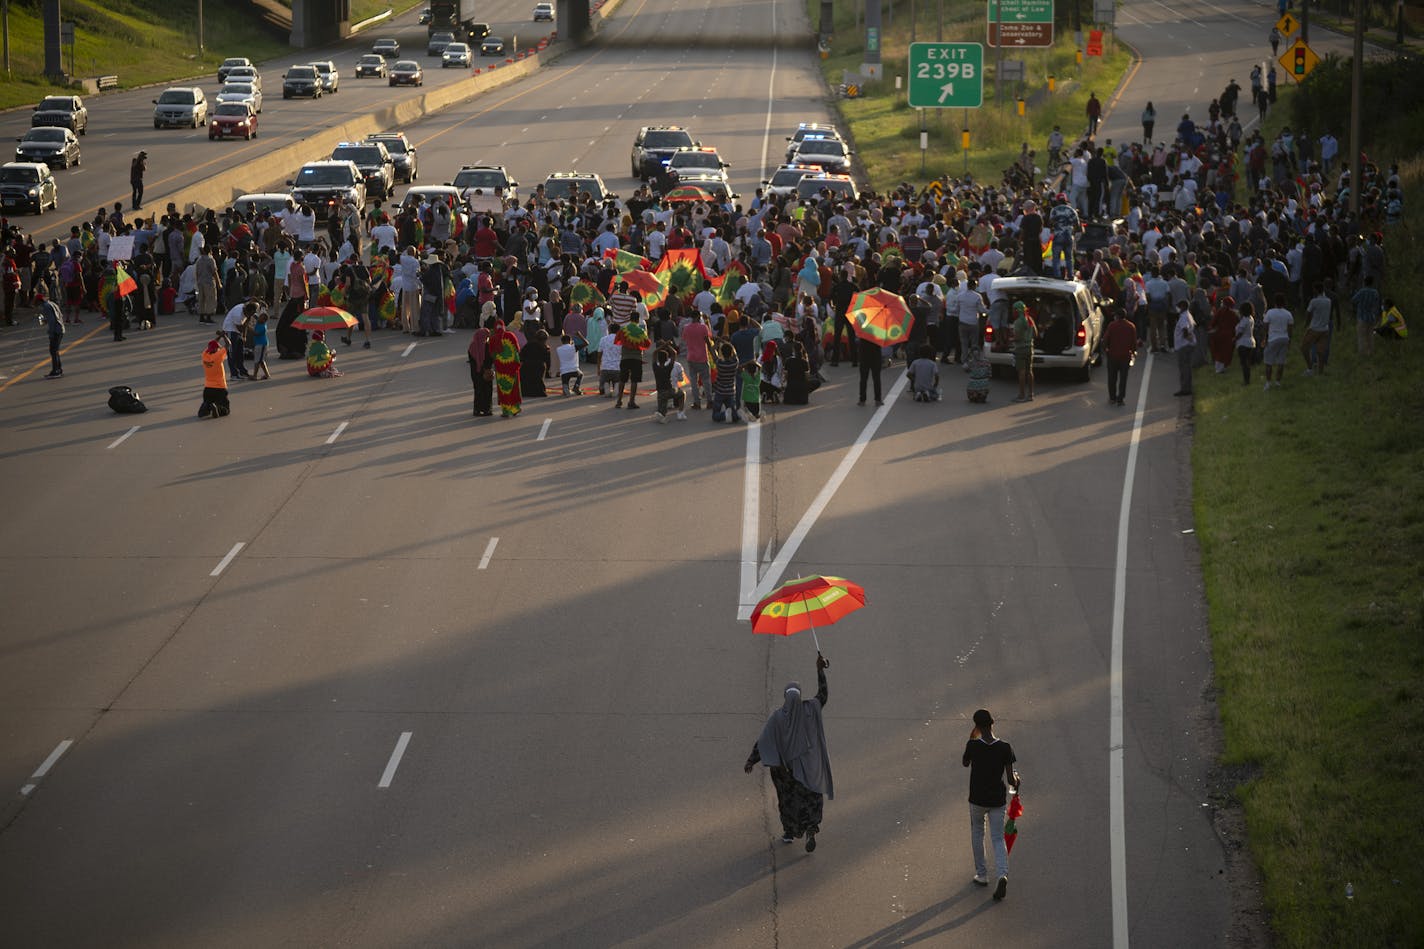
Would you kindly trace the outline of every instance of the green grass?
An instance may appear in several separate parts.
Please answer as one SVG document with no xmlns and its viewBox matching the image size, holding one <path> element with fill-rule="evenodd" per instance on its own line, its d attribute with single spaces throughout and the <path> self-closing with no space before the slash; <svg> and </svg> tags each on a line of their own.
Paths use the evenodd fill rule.
<svg viewBox="0 0 1424 949">
<path fill-rule="evenodd" d="M 77 78 L 116 73 L 123 88 L 215 73 L 217 65 L 229 56 L 246 56 L 259 62 L 291 52 L 286 34 L 274 30 L 254 14 L 254 6 L 237 0 L 204 3 L 204 52 L 197 55 L 196 4 L 185 4 L 183 17 L 172 16 L 172 5 L 158 0 L 107 0 L 103 4 L 64 0 L 63 16 L 76 24 L 73 73 Z M 9 19 L 12 77 L 0 85 L 0 109 L 33 104 L 46 94 L 68 90 L 44 79 L 43 32 L 38 3 L 15 0 L 10 5 Z M 393 5 L 384 0 L 352 0 L 353 23 Z M 416 4 L 402 0 L 393 6 L 399 13 Z M 69 72 L 70 60 L 65 46 L 63 66 Z"/>
<path fill-rule="evenodd" d="M 922 184 L 938 177 L 963 175 L 967 158 L 961 147 L 961 131 L 967 122 L 971 137 L 967 168 L 977 179 L 997 181 L 1025 142 L 1038 153 L 1038 167 L 1046 167 L 1046 139 L 1055 123 L 1070 137 L 1086 128 L 1085 106 L 1091 91 L 1106 105 L 1132 58 L 1121 44 L 1108 44 L 1103 57 L 1085 57 L 1081 68 L 1076 65 L 1071 33 L 1058 29 L 1059 42 L 1052 49 L 1016 52 L 1025 62 L 1025 83 L 1004 83 L 1004 100 L 994 100 L 993 66 L 995 50 L 986 46 L 985 105 L 975 110 L 926 110 L 930 146 L 921 172 L 920 113 L 907 105 L 905 89 L 895 90 L 895 76 L 904 76 L 911 33 L 909 10 L 916 10 L 915 41 L 939 41 L 937 7 L 926 3 L 896 5 L 896 18 L 882 23 L 883 80 L 864 85 L 861 99 L 836 101 L 872 187 L 882 191 L 904 180 Z M 856 24 L 854 6 L 847 0 L 835 0 L 835 35 L 830 56 L 821 63 L 831 88 L 839 86 L 844 71 L 857 72 L 864 57 L 863 28 Z M 946 7 L 942 39 L 947 42 L 985 42 L 983 5 Z M 1021 93 L 1027 101 L 1027 116 L 1018 118 L 1013 101 Z M 814 24 L 819 20 L 819 5 L 813 1 L 807 5 Z M 1047 93 L 1047 75 L 1056 77 L 1056 92 Z"/>
<path fill-rule="evenodd" d="M 1254 764 L 1260 775 L 1239 789 L 1252 852 L 1262 872 L 1267 908 L 1281 946 L 1417 946 L 1424 942 L 1424 905 L 1415 896 L 1424 886 L 1424 773 L 1424 498 L 1420 492 L 1424 461 L 1424 350 L 1424 290 L 1405 250 L 1424 238 L 1424 224 L 1416 216 L 1387 237 L 1394 264 L 1385 289 L 1412 320 L 1416 338 L 1392 345 L 1377 339 L 1374 360 L 1356 358 L 1352 312 L 1333 342 L 1329 375 L 1306 379 L 1301 355 L 1292 352 L 1283 389 L 1243 388 L 1238 371 L 1198 379 L 1193 464 L 1197 532 L 1201 543 L 1227 764 Z M 1424 157 L 1401 166 L 1410 195 L 1424 185 Z M 1288 108 L 1278 108 L 1266 125 L 1269 133 L 1288 120 Z"/>
</svg>

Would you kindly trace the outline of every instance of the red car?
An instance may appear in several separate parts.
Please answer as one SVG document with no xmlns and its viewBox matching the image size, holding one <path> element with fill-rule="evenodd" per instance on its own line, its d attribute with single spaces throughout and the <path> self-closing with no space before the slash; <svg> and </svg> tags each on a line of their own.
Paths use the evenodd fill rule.
<svg viewBox="0 0 1424 949">
<path fill-rule="evenodd" d="M 218 104 L 216 111 L 209 116 L 209 139 L 241 136 L 245 141 L 257 136 L 258 119 L 247 102 L 224 102 Z"/>
</svg>

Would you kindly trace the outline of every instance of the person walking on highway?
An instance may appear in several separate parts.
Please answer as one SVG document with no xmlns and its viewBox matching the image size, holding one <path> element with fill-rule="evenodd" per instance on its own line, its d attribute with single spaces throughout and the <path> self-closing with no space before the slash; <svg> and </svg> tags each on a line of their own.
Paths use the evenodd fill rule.
<svg viewBox="0 0 1424 949">
<path fill-rule="evenodd" d="M 994 720 L 989 711 L 981 708 L 973 713 L 974 726 L 964 749 L 962 765 L 970 769 L 969 808 L 971 847 L 975 865 L 974 883 L 985 887 L 989 882 L 983 842 L 986 820 L 988 826 L 994 858 L 997 881 L 993 894 L 994 900 L 1002 900 L 1006 894 L 1008 882 L 1008 853 L 1004 835 L 1005 812 L 1007 804 L 1007 784 L 1017 791 L 1020 785 L 1020 776 L 1013 766 L 1017 761 L 1011 745 L 995 736 L 992 728 Z"/>
<path fill-rule="evenodd" d="M 1141 117 L 1141 122 L 1143 130 L 1143 144 L 1151 144 L 1153 132 L 1155 127 L 1156 117 L 1156 111 L 1153 103 L 1149 101 L 1143 111 Z"/>
<path fill-rule="evenodd" d="M 823 709 L 828 700 L 828 688 L 825 670 L 829 663 L 818 653 L 816 662 L 818 690 L 814 698 L 803 700 L 799 684 L 791 681 L 784 689 L 782 705 L 769 716 L 744 766 L 744 773 L 750 773 L 759 762 L 769 768 L 777 796 L 779 814 L 783 829 L 782 842 L 788 844 L 805 835 L 805 852 L 813 852 L 816 848 L 825 799 L 834 799 L 833 784 L 823 723 Z"/>
<path fill-rule="evenodd" d="M 1102 110 L 1101 104 L 1094 92 L 1090 92 L 1090 96 L 1085 108 L 1088 124 L 1087 137 L 1091 138 L 1095 136 L 1101 120 Z"/>
<path fill-rule="evenodd" d="M 1034 378 L 1032 368 L 1035 340 L 1037 333 L 1036 325 L 1028 314 L 1026 305 L 1020 301 L 1013 303 L 1014 320 L 1013 325 L 1013 351 L 1020 392 L 1014 401 L 1019 403 L 1033 401 L 1034 393 Z"/>
<path fill-rule="evenodd" d="M 130 177 L 132 192 L 131 209 L 136 211 L 141 209 L 144 187 L 143 177 L 146 172 L 146 163 L 147 155 L 146 151 L 140 150 L 131 161 Z"/>
<path fill-rule="evenodd" d="M 51 370 L 44 378 L 58 378 L 63 375 L 60 350 L 65 332 L 65 322 L 62 311 L 56 303 L 48 298 L 48 290 L 41 286 L 34 290 L 34 298 L 40 313 L 39 318 L 46 331 L 52 365 Z"/>
<path fill-rule="evenodd" d="M 1178 390 L 1172 394 L 1179 397 L 1193 395 L 1193 371 L 1197 340 L 1196 323 L 1191 314 L 1188 301 L 1184 300 L 1177 303 L 1177 313 L 1173 338 L 1173 349 L 1177 362 L 1179 378 Z"/>
<path fill-rule="evenodd" d="M 1115 308 L 1113 319 L 1105 332 L 1104 349 L 1107 368 L 1109 405 L 1124 406 L 1128 375 L 1134 354 L 1138 347 L 1138 335 L 1136 326 L 1129 320 L 1122 308 Z"/>
</svg>

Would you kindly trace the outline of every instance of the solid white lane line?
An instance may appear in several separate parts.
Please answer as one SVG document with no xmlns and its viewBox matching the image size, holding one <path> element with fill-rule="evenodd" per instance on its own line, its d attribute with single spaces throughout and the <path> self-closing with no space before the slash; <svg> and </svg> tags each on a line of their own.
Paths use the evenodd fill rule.
<svg viewBox="0 0 1424 949">
<path fill-rule="evenodd" d="M 210 573 L 211 578 L 219 576 L 245 546 L 245 542 L 237 542 Z"/>
<path fill-rule="evenodd" d="M 775 85 L 778 62 L 778 47 L 774 42 L 768 78 L 767 108 L 761 158 L 759 180 L 769 177 L 768 172 L 767 160 L 774 106 L 776 101 L 775 90 Z M 773 0 L 771 14 L 774 32 L 777 12 L 775 0 Z"/>
<path fill-rule="evenodd" d="M 1127 949 L 1129 942 L 1126 879 L 1124 792 L 1124 740 L 1122 666 L 1126 572 L 1130 512 L 1137 460 L 1153 361 L 1149 359 L 1142 374 L 1121 497 L 1114 576 L 1113 612 L 1110 665 L 1110 727 L 1109 750 L 1110 790 L 1110 851 L 1113 945 L 1114 949 Z"/>
<path fill-rule="evenodd" d="M 409 355 L 416 347 L 418 343 L 412 342 L 404 349 L 401 355 L 403 358 Z"/>
<path fill-rule="evenodd" d="M 884 404 L 876 410 L 789 536 L 749 598 L 744 597 L 739 608 L 738 619 L 748 620 L 757 601 L 778 584 L 789 563 L 856 463 L 908 383 L 908 376 L 901 375 L 885 395 Z"/>
<path fill-rule="evenodd" d="M 543 421 L 540 431 L 536 438 L 536 441 L 540 441 L 544 440 L 552 423 L 552 419 L 547 419 Z"/>
<path fill-rule="evenodd" d="M 344 431 L 347 427 L 349 423 L 344 421 L 339 424 L 329 437 L 326 439 L 325 444 L 330 445 L 334 443 Z"/>
<path fill-rule="evenodd" d="M 30 782 L 21 788 L 21 795 L 29 795 L 35 788 L 36 782 L 46 776 L 59 759 L 73 744 L 73 740 L 66 739 L 60 742 L 34 773 L 30 777 Z"/>
<path fill-rule="evenodd" d="M 413 732 L 402 732 L 394 748 L 383 773 L 378 783 L 378 788 L 389 788 L 412 736 Z"/>
<path fill-rule="evenodd" d="M 117 438 L 106 447 L 107 450 L 111 450 L 119 446 L 137 432 L 138 432 L 141 426 L 135 425 L 122 435 Z"/>
<path fill-rule="evenodd" d="M 738 618 L 749 618 L 756 601 L 755 595 L 759 568 L 758 550 L 761 465 L 761 422 L 754 420 L 748 420 L 744 471 L 743 512 L 738 610 Z"/>
<path fill-rule="evenodd" d="M 491 537 L 487 545 L 479 563 L 477 569 L 482 570 L 486 570 L 499 540 L 499 537 Z"/>
</svg>

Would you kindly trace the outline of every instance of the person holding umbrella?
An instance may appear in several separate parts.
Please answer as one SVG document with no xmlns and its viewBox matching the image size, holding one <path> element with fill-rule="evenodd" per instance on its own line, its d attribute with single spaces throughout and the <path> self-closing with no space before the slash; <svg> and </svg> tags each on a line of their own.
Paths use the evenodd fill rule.
<svg viewBox="0 0 1424 949">
<path fill-rule="evenodd" d="M 783 705 L 770 715 L 745 764 L 744 771 L 749 774 L 758 762 L 766 765 L 770 770 L 778 801 L 778 808 L 783 830 L 782 843 L 789 844 L 804 835 L 806 853 L 815 851 L 825 799 L 833 799 L 833 784 L 822 718 L 822 710 L 829 698 L 825 670 L 829 663 L 818 653 L 816 662 L 818 689 L 814 699 L 802 700 L 799 683 L 791 682 L 785 687 Z"/>
<path fill-rule="evenodd" d="M 988 886 L 987 868 L 983 845 L 985 823 L 987 819 L 994 855 L 997 883 L 993 893 L 994 900 L 1002 900 L 1006 894 L 1008 882 L 1008 851 L 1004 833 L 1005 811 L 1007 803 L 1006 782 L 1017 790 L 1020 783 L 1019 775 L 1013 767 L 1016 759 L 1010 744 L 997 738 L 993 733 L 993 718 L 987 709 L 977 709 L 973 715 L 974 726 L 967 741 L 962 761 L 963 766 L 970 768 L 969 808 L 971 845 L 975 866 L 974 884 Z"/>
</svg>

